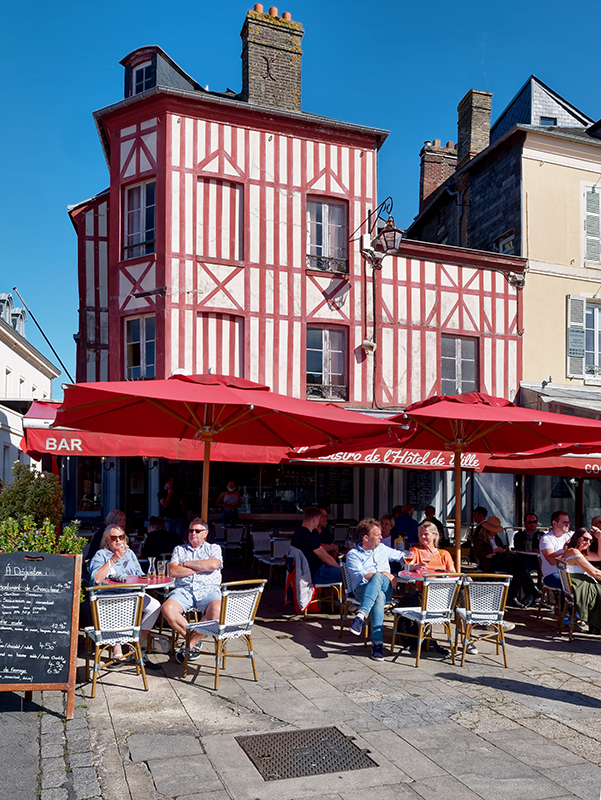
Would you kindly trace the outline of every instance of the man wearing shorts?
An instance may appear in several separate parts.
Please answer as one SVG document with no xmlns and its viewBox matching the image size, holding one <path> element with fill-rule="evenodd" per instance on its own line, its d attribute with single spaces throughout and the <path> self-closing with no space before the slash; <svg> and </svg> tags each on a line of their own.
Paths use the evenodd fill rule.
<svg viewBox="0 0 601 800">
<path fill-rule="evenodd" d="M 185 637 L 187 621 L 184 613 L 194 608 L 203 613 L 202 620 L 219 620 L 221 600 L 221 578 L 222 554 L 219 545 L 207 543 L 208 527 L 206 522 L 200 518 L 195 518 L 190 522 L 188 532 L 188 543 L 176 547 L 173 551 L 169 568 L 169 576 L 175 578 L 175 588 L 162 608 L 164 619 L 179 633 Z M 191 636 L 189 661 L 199 658 L 203 635 L 195 633 Z M 176 658 L 179 663 L 184 663 L 185 646 L 176 653 Z"/>
</svg>

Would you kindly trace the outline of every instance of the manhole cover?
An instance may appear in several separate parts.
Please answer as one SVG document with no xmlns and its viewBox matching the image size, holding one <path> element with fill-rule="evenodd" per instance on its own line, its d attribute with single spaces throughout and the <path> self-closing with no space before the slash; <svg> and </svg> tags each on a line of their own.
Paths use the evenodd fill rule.
<svg viewBox="0 0 601 800">
<path fill-rule="evenodd" d="M 265 780 L 275 780 L 341 772 L 375 767 L 377 764 L 335 727 L 289 731 L 257 735 L 234 737 Z"/>
</svg>

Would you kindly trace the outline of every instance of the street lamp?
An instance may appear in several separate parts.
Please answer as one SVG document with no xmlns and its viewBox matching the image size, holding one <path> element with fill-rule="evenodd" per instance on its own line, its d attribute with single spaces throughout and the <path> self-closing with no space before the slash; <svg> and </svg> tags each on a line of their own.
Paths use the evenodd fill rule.
<svg viewBox="0 0 601 800">
<path fill-rule="evenodd" d="M 400 247 L 404 232 L 397 227 L 392 216 L 393 200 L 389 196 L 363 221 L 357 230 L 361 230 L 366 224 L 369 232 L 361 235 L 361 255 L 366 260 L 376 269 L 381 270 L 383 257 L 388 253 L 396 251 Z M 384 220 L 383 213 L 388 215 L 387 222 L 374 238 L 374 230 L 379 220 Z M 357 231 L 350 237 L 353 239 Z"/>
</svg>

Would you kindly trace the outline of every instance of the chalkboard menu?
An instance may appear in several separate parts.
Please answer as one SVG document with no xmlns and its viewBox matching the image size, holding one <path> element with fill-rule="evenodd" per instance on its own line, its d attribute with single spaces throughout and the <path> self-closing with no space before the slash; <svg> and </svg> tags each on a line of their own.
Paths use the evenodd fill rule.
<svg viewBox="0 0 601 800">
<path fill-rule="evenodd" d="M 423 507 L 430 504 L 432 500 L 432 477 L 431 472 L 424 470 L 409 470 L 407 474 L 407 496 L 408 502 L 415 506 Z"/>
<path fill-rule="evenodd" d="M 353 489 L 354 485 L 353 478 L 353 468 L 349 467 L 334 467 L 328 467 L 328 499 L 330 503 L 353 503 Z"/>
<path fill-rule="evenodd" d="M 78 627 L 81 556 L 73 557 L 43 553 L 13 553 L 0 555 L 0 690 L 65 689 L 74 693 L 76 650 Z"/>
</svg>

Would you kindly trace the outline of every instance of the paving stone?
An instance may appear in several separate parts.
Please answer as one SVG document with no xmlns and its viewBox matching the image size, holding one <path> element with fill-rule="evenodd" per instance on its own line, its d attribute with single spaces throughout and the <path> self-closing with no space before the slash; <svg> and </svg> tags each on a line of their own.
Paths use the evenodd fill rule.
<svg viewBox="0 0 601 800">
<path fill-rule="evenodd" d="M 196 790 L 200 786 L 209 791 L 221 790 L 223 786 L 213 769 L 207 757 L 203 756 L 187 756 L 175 758 L 166 758 L 148 761 L 148 765 L 158 792 L 169 797 L 173 797 L 184 794 L 192 789 Z"/>
<path fill-rule="evenodd" d="M 424 800 L 440 800 L 442 797 L 445 800 L 481 800 L 481 796 L 476 794 L 466 787 L 464 783 L 446 774 L 444 777 L 432 777 L 417 781 L 411 785 L 412 789 Z"/>
<path fill-rule="evenodd" d="M 69 763 L 72 769 L 80 767 L 90 767 L 94 766 L 94 756 L 92 751 L 85 751 L 80 753 L 69 753 Z"/>
<path fill-rule="evenodd" d="M 204 793 L 198 793 L 191 795 L 179 795 L 175 800 L 230 800 L 230 796 L 226 790 L 222 789 L 217 791 L 211 791 Z M 340 795 L 328 795 L 326 796 L 320 796 L 319 800 L 341 800 Z M 315 798 L 303 798 L 303 800 L 318 800 Z"/>
<path fill-rule="evenodd" d="M 40 800 L 68 800 L 68 793 L 67 789 L 63 788 L 52 788 L 50 789 L 42 789 L 40 796 Z"/>
<path fill-rule="evenodd" d="M 43 772 L 42 777 L 42 789 L 59 788 L 66 782 L 67 778 L 64 768 L 62 772 L 59 771 Z"/>
<path fill-rule="evenodd" d="M 60 744 L 50 744 L 46 745 L 41 745 L 41 756 L 44 760 L 44 758 L 51 758 L 62 757 L 64 753 L 64 745 Z"/>
<path fill-rule="evenodd" d="M 88 728 L 87 720 L 84 715 L 81 717 L 72 719 L 67 721 L 65 727 L 68 735 L 70 731 L 79 729 Z"/>
<path fill-rule="evenodd" d="M 56 758 L 42 758 L 40 764 L 43 773 L 58 771 L 66 772 L 65 762 L 63 757 L 58 757 Z"/>
<path fill-rule="evenodd" d="M 153 759 L 172 758 L 178 758 L 182 756 L 192 756 L 202 754 L 202 747 L 197 737 L 191 735 L 143 734 L 137 734 L 129 737 L 127 742 L 130 753 L 130 757 L 133 762 L 148 761 Z"/>
<path fill-rule="evenodd" d="M 90 747 L 90 741 L 89 736 L 88 736 L 68 741 L 68 749 L 69 755 L 77 753 L 81 753 L 89 751 Z"/>
<path fill-rule="evenodd" d="M 63 721 L 59 718 L 48 714 L 44 714 L 41 718 L 41 731 L 42 735 L 47 733 L 52 732 L 58 729 L 62 732 L 64 727 Z"/>
<path fill-rule="evenodd" d="M 72 776 L 74 783 L 83 783 L 92 781 L 96 779 L 96 771 L 94 767 L 78 767 L 72 769 Z"/>
<path fill-rule="evenodd" d="M 101 797 L 101 787 L 96 779 L 92 781 L 78 782 L 73 783 L 73 791 L 76 800 L 87 800 L 87 798 Z"/>
</svg>

